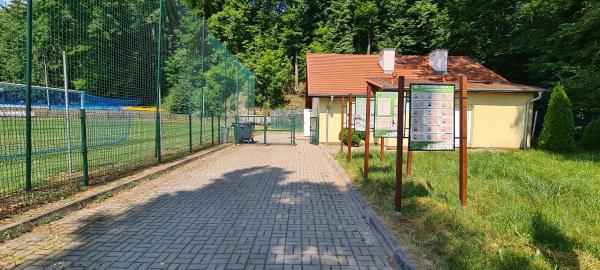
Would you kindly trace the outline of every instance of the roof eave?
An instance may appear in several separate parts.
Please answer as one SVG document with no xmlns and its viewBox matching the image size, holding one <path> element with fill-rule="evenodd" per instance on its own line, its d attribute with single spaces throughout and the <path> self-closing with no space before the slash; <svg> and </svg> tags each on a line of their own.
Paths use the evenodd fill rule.
<svg viewBox="0 0 600 270">
<path fill-rule="evenodd" d="M 534 88 L 520 89 L 507 89 L 475 88 L 468 88 L 468 92 L 478 92 L 501 93 L 529 93 L 548 92 L 549 90 L 541 88 L 537 88 L 533 89 Z M 344 97 L 348 96 L 349 92 L 344 93 L 336 92 L 324 92 L 312 93 L 309 91 L 307 96 L 318 97 L 322 97 L 326 96 L 328 97 L 332 96 L 337 97 Z M 395 90 L 398 88 L 379 88 L 382 90 Z M 363 95 L 366 95 L 366 87 L 364 93 Z M 405 86 L 405 90 L 409 89 Z M 355 91 L 352 95 L 356 95 Z"/>
</svg>

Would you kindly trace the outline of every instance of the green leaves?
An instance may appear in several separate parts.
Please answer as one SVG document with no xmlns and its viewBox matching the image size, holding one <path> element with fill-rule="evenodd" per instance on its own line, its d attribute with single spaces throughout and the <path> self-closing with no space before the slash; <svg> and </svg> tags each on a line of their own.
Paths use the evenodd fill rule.
<svg viewBox="0 0 600 270">
<path fill-rule="evenodd" d="M 600 117 L 598 117 L 587 126 L 584 132 L 580 145 L 584 150 L 600 150 Z"/>
<path fill-rule="evenodd" d="M 558 84 L 553 90 L 550 99 L 547 112 L 545 116 L 543 128 L 539 138 L 538 145 L 540 148 L 553 151 L 564 152 L 570 151 L 575 148 L 574 131 L 574 124 L 573 113 L 570 101 L 562 85 Z"/>
</svg>

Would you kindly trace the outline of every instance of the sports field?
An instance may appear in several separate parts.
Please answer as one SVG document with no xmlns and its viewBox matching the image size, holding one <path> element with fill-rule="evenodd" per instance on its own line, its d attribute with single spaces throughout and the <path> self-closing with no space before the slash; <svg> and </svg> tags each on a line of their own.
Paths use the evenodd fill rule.
<svg viewBox="0 0 600 270">
<path fill-rule="evenodd" d="M 86 118 L 90 183 L 94 184 L 115 176 L 127 170 L 156 162 L 155 153 L 155 114 L 151 112 L 111 111 L 87 111 Z M 57 110 L 34 110 L 32 121 L 32 144 L 33 148 L 32 183 L 34 190 L 41 190 L 54 186 L 80 182 L 82 178 L 81 139 L 81 122 L 78 110 L 72 110 L 67 121 L 65 112 Z M 0 208 L 8 207 L 3 199 L 25 192 L 25 139 L 24 135 L 25 119 L 21 117 L 0 117 L 0 133 L 2 137 L 0 141 Z M 189 151 L 189 115 L 178 115 L 162 113 L 162 155 L 167 159 L 175 154 Z M 200 117 L 196 115 L 192 117 L 192 143 L 193 149 L 201 148 L 200 137 Z M 202 140 L 203 144 L 211 144 L 211 117 L 204 118 Z M 214 118 L 214 139 L 218 139 L 217 118 Z M 69 138 L 71 154 L 69 159 Z M 71 132 L 67 132 L 67 123 Z"/>
</svg>

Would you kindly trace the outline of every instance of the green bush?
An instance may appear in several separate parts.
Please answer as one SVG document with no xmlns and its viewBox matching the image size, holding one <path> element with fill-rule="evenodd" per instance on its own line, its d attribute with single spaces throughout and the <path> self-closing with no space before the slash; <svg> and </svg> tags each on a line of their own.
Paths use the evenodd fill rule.
<svg viewBox="0 0 600 270">
<path fill-rule="evenodd" d="M 353 133 L 356 133 L 362 141 L 366 140 L 366 132 L 364 131 L 359 131 L 353 130 Z"/>
<path fill-rule="evenodd" d="M 558 84 L 553 90 L 551 94 L 546 115 L 545 116 L 542 130 L 538 142 L 538 146 L 543 149 L 554 151 L 564 152 L 573 150 L 575 148 L 574 129 L 574 121 L 571 103 L 562 85 Z"/>
<path fill-rule="evenodd" d="M 580 146 L 586 150 L 600 150 L 600 117 L 598 117 L 587 126 L 580 142 Z"/>
<path fill-rule="evenodd" d="M 340 132 L 338 136 L 338 138 L 345 144 L 343 145 L 348 145 L 348 128 L 343 128 Z M 352 132 L 352 146 L 359 146 L 361 140 L 359 132 L 358 132 L 354 130 Z"/>
</svg>

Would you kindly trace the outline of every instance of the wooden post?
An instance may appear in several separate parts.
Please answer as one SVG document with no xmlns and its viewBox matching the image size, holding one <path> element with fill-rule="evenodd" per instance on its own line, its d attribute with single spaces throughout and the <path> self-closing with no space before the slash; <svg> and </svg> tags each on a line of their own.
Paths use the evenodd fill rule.
<svg viewBox="0 0 600 270">
<path fill-rule="evenodd" d="M 398 214 L 401 210 L 402 186 L 402 178 L 403 168 L 402 164 L 403 156 L 402 158 L 403 150 L 404 121 L 404 76 L 400 76 L 398 79 L 398 96 L 397 119 L 397 134 L 396 138 L 397 142 L 396 157 L 396 180 L 395 203 L 395 209 Z"/>
<path fill-rule="evenodd" d="M 352 149 L 352 95 L 350 92 L 349 97 L 348 116 L 348 121 L 347 125 L 348 129 L 348 139 L 347 137 L 348 145 L 347 159 L 348 163 L 352 158 L 351 154 Z"/>
<path fill-rule="evenodd" d="M 345 101 L 344 97 L 341 97 L 341 130 L 345 129 L 344 128 L 345 109 L 345 105 L 344 101 Z M 343 152 L 343 139 L 344 138 L 340 137 L 340 152 Z"/>
<path fill-rule="evenodd" d="M 459 195 L 462 207 L 467 207 L 467 105 L 467 88 L 468 86 L 467 77 L 463 75 L 460 78 L 460 134 L 459 138 L 460 142 L 459 157 Z"/>
<path fill-rule="evenodd" d="M 372 90 L 372 86 L 368 84 L 367 89 L 366 105 L 366 109 L 365 138 L 365 151 L 364 149 L 365 154 L 363 168 L 363 177 L 368 180 L 369 168 L 369 163 L 368 165 L 369 160 L 370 152 L 369 154 L 370 136 L 370 126 L 371 121 L 370 116 L 371 107 L 370 109 Z"/>
<path fill-rule="evenodd" d="M 384 155 L 385 148 L 384 143 L 385 142 L 383 137 L 381 137 L 380 142 L 381 151 L 380 156 L 380 161 L 383 162 L 385 158 Z"/>
</svg>

